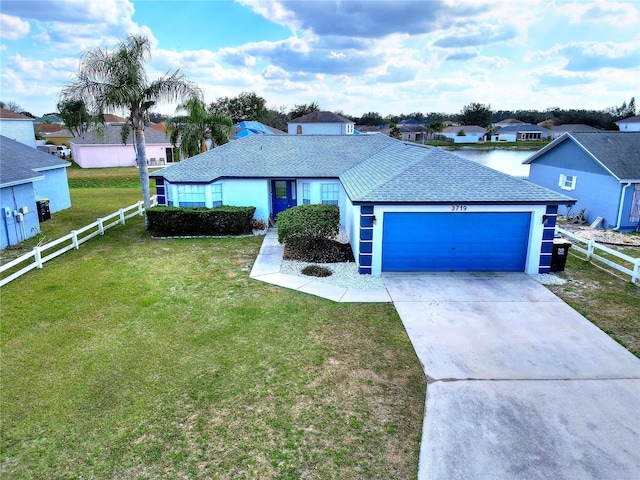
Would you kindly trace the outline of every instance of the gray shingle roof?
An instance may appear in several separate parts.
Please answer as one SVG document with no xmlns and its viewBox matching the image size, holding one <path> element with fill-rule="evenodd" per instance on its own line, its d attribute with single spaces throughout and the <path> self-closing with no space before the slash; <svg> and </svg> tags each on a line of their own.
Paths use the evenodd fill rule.
<svg viewBox="0 0 640 480">
<path fill-rule="evenodd" d="M 551 130 L 555 132 L 600 132 L 601 130 L 591 126 L 584 124 L 564 124 L 562 125 L 557 125 L 551 126 Z"/>
<path fill-rule="evenodd" d="M 14 185 L 31 181 L 42 178 L 40 172 L 51 169 L 70 166 L 70 163 L 52 155 L 43 152 L 6 137 L 0 135 L 0 186 L 4 186 Z"/>
<path fill-rule="evenodd" d="M 354 123 L 354 122 L 346 118 L 340 116 L 332 112 L 326 111 L 316 111 L 289 121 L 288 123 Z"/>
<path fill-rule="evenodd" d="M 441 203 L 456 202 L 500 202 L 504 203 L 525 202 L 540 203 L 551 202 L 568 203 L 571 198 L 502 173 L 438 148 L 407 143 L 382 135 L 297 135 L 293 136 L 251 136 L 229 143 L 152 173 L 152 177 L 162 177 L 173 183 L 211 182 L 221 178 L 339 178 L 351 200 L 355 202 Z"/>
<path fill-rule="evenodd" d="M 566 133 L 527 159 L 524 163 L 529 164 L 557 145 L 565 141 L 574 141 L 592 155 L 594 159 L 604 166 L 618 181 L 627 180 L 640 181 L 640 132 L 608 132 L 598 132 Z"/>
<path fill-rule="evenodd" d="M 535 132 L 548 133 L 551 131 L 546 128 L 531 124 L 514 124 L 502 126 L 496 129 L 494 133 L 497 134 L 501 133 L 514 132 Z"/>
<path fill-rule="evenodd" d="M 90 130 L 83 135 L 78 137 L 74 137 L 68 142 L 78 145 L 122 145 L 121 135 L 122 125 L 105 125 L 102 129 L 102 135 L 95 130 Z M 145 128 L 145 138 L 146 144 L 170 144 L 170 141 L 163 133 L 151 128 Z M 127 141 L 127 145 L 133 145 L 133 135 L 130 131 Z"/>
</svg>

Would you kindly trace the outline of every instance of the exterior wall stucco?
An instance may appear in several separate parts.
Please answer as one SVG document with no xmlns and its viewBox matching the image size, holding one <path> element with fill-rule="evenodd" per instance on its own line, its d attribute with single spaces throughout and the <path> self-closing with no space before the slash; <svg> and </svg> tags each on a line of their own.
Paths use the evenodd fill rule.
<svg viewBox="0 0 640 480">
<path fill-rule="evenodd" d="M 0 135 L 2 135 L 33 148 L 36 148 L 36 142 L 33 121 L 29 120 L 9 119 L 0 119 Z"/>
<path fill-rule="evenodd" d="M 525 268 L 525 274 L 538 274 L 540 267 L 540 258 L 544 227 L 543 218 L 547 211 L 546 205 L 467 205 L 467 212 L 526 212 L 531 213 L 531 223 Z M 391 212 L 451 212 L 451 205 L 420 206 L 416 205 L 377 205 L 373 208 L 375 220 L 373 224 L 373 237 L 371 274 L 376 275 L 382 274 L 382 249 L 384 221 L 384 213 Z"/>
<path fill-rule="evenodd" d="M 266 179 L 225 179 L 214 183 L 218 184 L 222 184 L 222 199 L 223 205 L 232 206 L 253 206 L 257 208 L 254 215 L 255 219 L 261 219 L 267 223 L 271 209 L 270 181 Z"/>
<path fill-rule="evenodd" d="M 0 208 L 8 207 L 11 211 L 10 217 L 5 217 L 4 211 L 0 211 L 0 249 L 4 249 L 8 246 L 17 244 L 24 240 L 35 236 L 40 230 L 38 217 L 36 207 L 34 190 L 32 182 L 0 189 Z M 22 207 L 27 207 L 28 212 L 24 217 L 24 229 L 13 215 L 13 211 Z"/>
<path fill-rule="evenodd" d="M 57 169 L 45 170 L 38 173 L 44 175 L 44 179 L 33 183 L 35 198 L 37 200 L 44 198 L 49 198 L 50 204 L 49 203 L 51 214 L 64 209 L 69 208 L 71 204 L 66 167 L 62 167 Z"/>
<path fill-rule="evenodd" d="M 321 135 L 325 134 L 332 135 L 342 135 L 347 134 L 347 124 L 341 123 L 332 123 L 289 123 L 288 126 L 288 135 L 296 135 L 298 126 L 301 126 L 303 135 Z M 353 127 L 350 131 L 353 132 Z"/>
</svg>

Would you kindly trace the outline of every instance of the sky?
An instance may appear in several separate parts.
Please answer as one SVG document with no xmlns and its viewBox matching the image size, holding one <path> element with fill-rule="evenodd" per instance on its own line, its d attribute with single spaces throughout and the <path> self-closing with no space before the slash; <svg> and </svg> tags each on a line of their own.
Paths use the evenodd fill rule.
<svg viewBox="0 0 640 480">
<path fill-rule="evenodd" d="M 640 96 L 640 1 L 586 0 L 571 1 L 535 0 L 520 1 L 446 0 L 218 0 L 0 0 L 0 100 L 15 102 L 36 116 L 56 111 L 59 91 L 77 72 L 81 54 L 94 47 L 111 48 L 131 34 L 147 35 L 153 47 L 146 71 L 151 80 L 178 69 L 201 88 L 207 102 L 252 91 L 266 99 L 268 108 L 277 108 L 317 102 L 322 110 L 340 111 L 355 116 L 374 111 L 382 115 L 421 112 L 457 113 L 472 101 L 490 106 L 494 110 L 570 108 L 603 110 Z M 158 105 L 157 112 L 172 115 L 175 105 Z"/>
</svg>

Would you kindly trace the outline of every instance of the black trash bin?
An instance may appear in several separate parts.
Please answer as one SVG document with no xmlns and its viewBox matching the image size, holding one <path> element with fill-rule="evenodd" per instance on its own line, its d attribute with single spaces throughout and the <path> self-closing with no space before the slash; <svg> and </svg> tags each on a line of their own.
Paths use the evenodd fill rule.
<svg viewBox="0 0 640 480">
<path fill-rule="evenodd" d="M 51 218 L 50 203 L 48 198 L 43 198 L 43 199 L 36 201 L 36 205 L 38 213 L 39 222 L 43 222 Z"/>
<path fill-rule="evenodd" d="M 564 239 L 560 238 L 553 240 L 553 248 L 552 255 L 551 266 L 550 270 L 553 272 L 564 271 L 565 269 L 568 253 L 571 243 Z"/>
</svg>

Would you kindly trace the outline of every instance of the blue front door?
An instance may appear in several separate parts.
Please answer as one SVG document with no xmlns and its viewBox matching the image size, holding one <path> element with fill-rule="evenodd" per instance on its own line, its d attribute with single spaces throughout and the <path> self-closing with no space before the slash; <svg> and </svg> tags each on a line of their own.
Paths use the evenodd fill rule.
<svg viewBox="0 0 640 480">
<path fill-rule="evenodd" d="M 297 205 L 296 194 L 296 180 L 272 180 L 271 191 L 272 189 L 272 213 L 275 217 L 282 211 Z"/>
</svg>

